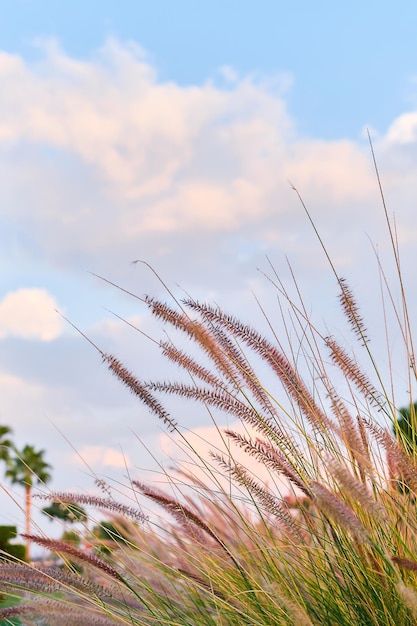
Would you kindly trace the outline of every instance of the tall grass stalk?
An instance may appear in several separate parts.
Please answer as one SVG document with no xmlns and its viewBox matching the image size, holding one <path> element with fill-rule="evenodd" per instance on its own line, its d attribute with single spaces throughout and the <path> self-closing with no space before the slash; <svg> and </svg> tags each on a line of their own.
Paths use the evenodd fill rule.
<svg viewBox="0 0 417 626">
<path fill-rule="evenodd" d="M 296 284 L 297 298 L 291 298 L 274 271 L 268 281 L 290 313 L 283 326 L 291 344 L 285 349 L 269 317 L 266 334 L 218 307 L 188 297 L 179 302 L 170 294 L 167 302 L 151 297 L 144 298 L 151 315 L 169 332 L 170 339 L 158 342 L 162 355 L 182 370 L 179 381 L 146 382 L 139 380 L 115 357 L 98 350 L 110 370 L 162 423 L 193 462 L 166 477 L 166 491 L 131 479 L 132 502 L 149 500 L 165 513 L 161 522 L 154 512 L 146 519 L 138 507 L 117 503 L 116 499 L 51 493 L 50 500 L 88 504 L 111 513 L 115 535 L 88 550 L 35 534 L 29 539 L 60 555 L 66 567 L 40 568 L 9 561 L 0 566 L 0 591 L 21 598 L 20 604 L 0 610 L 0 620 L 20 616 L 25 624 L 125 624 L 204 625 L 385 626 L 417 624 L 417 467 L 415 443 L 406 445 L 398 428 L 394 390 L 390 380 L 385 382 L 352 289 L 336 271 L 311 217 L 304 206 L 328 259 L 338 287 L 340 307 L 359 347 L 354 352 L 313 324 Z M 203 406 L 211 416 L 223 443 L 205 457 L 167 407 L 171 396 Z M 394 301 L 392 288 L 381 273 L 384 309 L 390 302 L 400 330 L 409 374 L 410 406 L 415 372 L 415 355 L 396 238 L 383 201 L 401 294 L 400 306 Z M 370 366 L 364 369 L 355 354 L 360 350 Z M 235 424 L 223 429 L 226 417 Z"/>
</svg>

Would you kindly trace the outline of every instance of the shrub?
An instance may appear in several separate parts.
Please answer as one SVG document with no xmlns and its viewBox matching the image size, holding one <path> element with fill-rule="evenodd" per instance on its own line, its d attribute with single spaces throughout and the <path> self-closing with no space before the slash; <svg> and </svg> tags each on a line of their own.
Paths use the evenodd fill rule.
<svg viewBox="0 0 417 626">
<path fill-rule="evenodd" d="M 25 556 L 25 546 L 21 544 L 14 544 L 10 542 L 17 537 L 17 530 L 16 526 L 0 526 L 0 560 L 9 560 L 11 557 L 18 560 L 24 560 Z"/>
</svg>

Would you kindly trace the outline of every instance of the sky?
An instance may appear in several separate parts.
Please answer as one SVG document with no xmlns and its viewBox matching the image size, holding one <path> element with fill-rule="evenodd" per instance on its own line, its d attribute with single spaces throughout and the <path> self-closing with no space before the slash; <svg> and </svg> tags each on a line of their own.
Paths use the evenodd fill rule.
<svg viewBox="0 0 417 626">
<path fill-rule="evenodd" d="M 367 135 L 371 135 L 390 213 L 394 214 L 402 253 L 402 266 L 412 305 L 415 298 L 414 251 L 416 242 L 417 154 L 417 6 L 409 2 L 335 2 L 213 1 L 142 2 L 1 0 L 0 5 L 0 272 L 0 423 L 12 426 L 17 446 L 29 444 L 45 450 L 45 458 L 53 467 L 52 490 L 88 491 L 94 488 L 92 473 L 119 481 L 128 472 L 141 480 L 152 475 L 152 460 L 146 449 L 159 458 L 169 447 L 163 429 L 107 371 L 98 352 L 71 324 L 103 351 L 116 355 L 141 378 L 163 377 L 165 370 L 154 344 L 119 318 L 158 338 L 141 298 L 145 294 L 167 297 L 158 275 L 174 293 L 216 302 L 256 324 L 262 317 L 253 296 L 276 308 L 276 294 L 263 274 L 273 265 L 285 284 L 290 280 L 289 259 L 311 313 L 326 325 L 338 324 L 337 289 L 324 255 L 292 185 L 302 194 L 339 273 L 347 277 L 378 340 L 383 329 L 378 300 L 378 275 L 372 243 L 389 258 L 384 218 Z M 185 426 L 210 438 L 207 417 L 194 410 L 181 415 Z M 22 514 L 8 496 L 0 494 L 3 523 L 22 524 Z M 99 279 L 96 274 L 137 295 L 137 299 Z M 401 380 L 398 397 L 407 398 L 406 383 Z M 4 485 L 18 501 L 20 489 Z"/>
</svg>

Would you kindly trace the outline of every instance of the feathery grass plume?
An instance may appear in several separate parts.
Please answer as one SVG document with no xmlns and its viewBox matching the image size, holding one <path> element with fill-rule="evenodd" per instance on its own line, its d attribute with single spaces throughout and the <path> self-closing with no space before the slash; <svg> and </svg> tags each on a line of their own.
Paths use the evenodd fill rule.
<svg viewBox="0 0 417 626">
<path fill-rule="evenodd" d="M 288 623 L 291 623 L 295 626 L 314 626 L 314 623 L 307 614 L 305 608 L 292 602 L 288 600 L 285 600 L 284 603 L 286 609 L 288 613 Z"/>
<path fill-rule="evenodd" d="M 14 623 L 9 621 L 9 618 L 19 616 L 25 615 L 27 613 L 34 613 L 34 608 L 31 604 L 23 605 L 22 604 L 17 606 L 12 606 L 4 608 L 0 608 L 0 619 L 7 620 L 9 624 Z M 61 609 L 62 611 L 62 606 Z"/>
<path fill-rule="evenodd" d="M 301 477 L 287 457 L 279 450 L 277 450 L 267 442 L 263 441 L 258 438 L 254 441 L 249 438 L 227 429 L 223 432 L 236 444 L 250 455 L 255 457 L 266 466 L 278 473 L 284 475 L 292 484 L 303 492 L 307 497 L 311 497 L 311 492 L 306 482 Z"/>
<path fill-rule="evenodd" d="M 391 560 L 401 568 L 411 571 L 417 571 L 417 561 L 414 561 L 404 557 L 393 556 L 392 555 Z"/>
<path fill-rule="evenodd" d="M 235 462 L 232 463 L 226 460 L 223 456 L 213 453 L 212 458 L 234 478 L 236 482 L 245 488 L 259 505 L 276 518 L 282 526 L 284 531 L 291 534 L 296 541 L 303 542 L 304 540 L 298 529 L 294 519 L 289 512 L 288 507 L 284 505 L 268 490 L 259 484 L 249 473 L 243 466 Z"/>
<path fill-rule="evenodd" d="M 192 339 L 194 336 L 195 330 L 193 321 L 186 315 L 182 312 L 177 311 L 169 306 L 168 304 L 150 296 L 145 296 L 145 301 L 154 317 L 165 323 L 168 323 L 174 327 L 188 334 Z"/>
<path fill-rule="evenodd" d="M 78 626 L 81 624 L 84 626 L 114 626 L 115 623 L 124 623 L 118 620 L 107 618 L 102 614 L 93 615 L 90 611 L 86 612 L 85 608 L 77 608 L 74 606 L 66 607 L 59 601 L 41 597 L 17 606 L 0 609 L 0 618 L 9 624 L 22 623 L 24 622 L 7 621 L 11 618 L 15 617 L 19 618 L 24 617 L 26 626 L 36 626 L 39 624 L 50 626 Z"/>
<path fill-rule="evenodd" d="M 314 428 L 320 431 L 328 427 L 328 418 L 318 405 L 298 374 L 284 354 L 253 328 L 241 322 L 233 316 L 225 313 L 219 308 L 199 303 L 193 300 L 187 300 L 183 303 L 191 309 L 196 311 L 208 322 L 216 323 L 225 328 L 234 336 L 239 338 L 269 364 L 280 380 L 287 392 L 296 402 L 302 412 Z"/>
<path fill-rule="evenodd" d="M 144 495 L 159 504 L 177 520 L 187 533 L 191 532 L 192 536 L 199 542 L 199 529 L 207 534 L 221 549 L 228 557 L 238 573 L 240 579 L 244 581 L 247 588 L 247 593 L 252 597 L 254 594 L 254 602 L 258 606 L 258 610 L 262 613 L 262 609 L 258 602 L 256 595 L 250 587 L 250 581 L 240 561 L 239 557 L 232 552 L 221 537 L 206 523 L 197 514 L 177 500 L 169 497 L 165 494 L 149 487 L 138 481 L 132 481 L 132 485 L 135 489 L 139 489 Z M 204 540 L 200 545 L 204 548 L 207 548 Z"/>
<path fill-rule="evenodd" d="M 234 385 L 236 384 L 236 378 L 237 372 L 233 362 L 224 354 L 210 329 L 205 328 L 203 324 L 197 320 L 193 320 L 184 313 L 179 313 L 166 304 L 146 295 L 145 301 L 150 308 L 153 315 L 165 322 L 170 324 L 175 328 L 185 333 L 201 347 L 204 352 L 208 355 L 215 365 L 216 369 L 220 372 Z"/>
<path fill-rule="evenodd" d="M 115 501 L 110 487 L 108 483 L 103 479 L 96 476 L 94 480 L 95 485 L 98 487 L 103 494 L 107 494 L 109 500 Z"/>
<path fill-rule="evenodd" d="M 222 386 L 218 386 L 212 389 L 186 385 L 182 383 L 156 382 L 150 382 L 146 384 L 150 390 L 176 395 L 185 398 L 194 400 L 216 408 L 225 413 L 228 413 L 240 421 L 249 425 L 259 432 L 270 438 L 279 446 L 293 454 L 297 453 L 296 447 L 289 437 L 285 435 L 281 427 L 273 421 L 259 413 L 252 403 L 238 398 Z"/>
<path fill-rule="evenodd" d="M 371 455 L 370 451 L 370 447 L 365 425 L 362 416 L 358 414 L 356 417 L 356 421 L 362 445 L 358 446 L 361 451 L 361 461 L 364 457 L 367 461 L 367 465 L 369 473 L 372 479 L 374 469 L 372 465 Z"/>
<path fill-rule="evenodd" d="M 405 585 L 403 581 L 400 581 L 397 585 L 397 589 L 400 596 L 408 607 L 409 607 L 415 617 L 417 618 L 417 593 L 415 589 Z"/>
<path fill-rule="evenodd" d="M 14 617 L 25 617 L 25 622 L 26 626 L 32 625 L 45 624 L 48 626 L 78 626 L 81 624 L 84 626 L 113 626 L 117 623 L 126 623 L 125 621 L 111 618 L 99 613 L 94 613 L 90 610 L 71 604 L 66 606 L 63 602 L 55 599 L 39 596 L 29 601 L 16 606 L 0 609 L 0 619 L 5 620 Z M 13 624 L 16 622 L 4 622 Z"/>
<path fill-rule="evenodd" d="M 106 588 L 83 576 L 56 566 L 51 566 L 43 567 L 38 565 L 34 567 L 19 563 L 2 563 L 0 569 L 0 586 L 2 589 L 27 590 L 29 585 L 32 593 L 40 592 L 44 594 L 50 594 L 67 589 L 75 589 L 86 594 L 93 594 L 99 597 L 111 597 L 111 591 L 109 587 Z"/>
<path fill-rule="evenodd" d="M 353 502 L 357 502 L 363 510 L 367 511 L 379 524 L 387 521 L 387 515 L 385 510 L 381 503 L 377 502 L 370 493 L 367 487 L 363 482 L 359 482 L 352 473 L 335 458 L 329 458 L 327 466 L 333 479 L 338 486 L 344 497 Z"/>
<path fill-rule="evenodd" d="M 100 510 L 105 510 L 125 516 L 138 522 L 143 523 L 147 519 L 143 512 L 136 508 L 122 504 L 113 499 L 107 498 L 101 498 L 96 496 L 66 492 L 54 492 L 46 494 L 42 493 L 33 494 L 33 497 L 45 500 L 50 500 L 65 503 L 71 503 L 82 504 L 90 506 Z"/>
<path fill-rule="evenodd" d="M 181 524 L 185 524 L 189 528 L 194 525 L 198 529 L 202 530 L 224 549 L 228 552 L 224 544 L 212 529 L 196 514 L 177 500 L 140 482 L 135 480 L 136 481 L 132 481 L 132 486 L 140 491 L 144 495 L 160 505 L 177 519 Z"/>
<path fill-rule="evenodd" d="M 340 278 L 338 280 L 341 291 L 339 295 L 339 301 L 342 307 L 342 309 L 350 325 L 354 332 L 359 338 L 364 346 L 368 341 L 367 332 L 364 321 L 359 311 L 359 306 L 356 301 L 350 287 L 349 287 L 345 278 Z"/>
<path fill-rule="evenodd" d="M 202 388 L 194 386 L 190 386 L 183 383 L 170 383 L 153 382 L 147 383 L 147 387 L 153 391 L 157 391 L 177 395 L 184 398 L 197 400 L 198 401 L 217 408 L 229 414 L 242 421 L 246 421 L 255 426 L 258 422 L 257 414 L 254 408 L 236 398 L 235 396 L 221 388 L 211 389 Z"/>
<path fill-rule="evenodd" d="M 349 380 L 353 382 L 358 389 L 370 402 L 374 406 L 382 410 L 385 409 L 387 401 L 383 394 L 378 391 L 358 364 L 331 336 L 325 338 L 325 342 L 330 351 L 332 360 Z"/>
<path fill-rule="evenodd" d="M 353 534 L 356 538 L 362 542 L 369 542 L 369 536 L 364 526 L 352 510 L 337 496 L 333 493 L 324 485 L 316 481 L 311 483 L 311 487 L 316 503 L 325 515 L 336 522 L 340 526 L 344 529 Z"/>
<path fill-rule="evenodd" d="M 372 433 L 377 442 L 383 447 L 387 454 L 387 459 L 389 464 L 390 474 L 397 477 L 397 480 L 404 480 L 410 490 L 417 494 L 417 466 L 414 460 L 389 432 L 370 420 L 371 419 L 364 419 L 364 424 Z"/>
<path fill-rule="evenodd" d="M 109 368 L 124 385 L 143 402 L 147 405 L 149 409 L 167 425 L 169 430 L 175 431 L 177 427 L 176 422 L 171 418 L 169 414 L 162 406 L 149 392 L 145 385 L 142 384 L 116 357 L 102 353 L 103 361 L 106 362 Z"/>
<path fill-rule="evenodd" d="M 176 363 L 195 377 L 216 388 L 222 388 L 223 384 L 222 380 L 216 376 L 207 368 L 198 363 L 196 360 L 170 343 L 166 342 L 161 342 L 160 346 L 162 350 L 162 354 L 170 360 Z"/>
<path fill-rule="evenodd" d="M 101 559 L 81 549 L 60 540 L 56 540 L 36 535 L 21 534 L 24 539 L 35 543 L 50 550 L 50 551 L 62 554 L 71 559 L 75 559 L 81 563 L 84 563 L 104 572 L 112 578 L 121 583 L 126 584 L 126 581 L 122 575 L 109 564 Z"/>
<path fill-rule="evenodd" d="M 260 383 L 259 378 L 256 374 L 251 366 L 249 361 L 244 354 L 241 348 L 237 346 L 236 341 L 232 341 L 222 329 L 215 326 L 212 330 L 214 335 L 229 359 L 234 363 L 241 375 L 242 381 L 242 388 L 246 385 L 264 412 L 272 418 L 278 418 L 278 413 L 276 407 L 271 400 L 268 394 L 264 388 Z M 239 389 L 242 393 L 243 389 Z"/>
<path fill-rule="evenodd" d="M 325 384 L 328 391 L 328 396 L 331 402 L 331 408 L 333 413 L 338 421 L 340 429 L 338 433 L 347 447 L 347 451 L 358 468 L 362 481 L 366 482 L 366 477 L 372 470 L 372 462 L 370 456 L 368 444 L 366 437 L 364 439 L 364 428 L 359 416 L 355 422 L 344 403 L 337 392 L 327 380 Z M 362 425 L 362 432 L 360 429 Z"/>
</svg>

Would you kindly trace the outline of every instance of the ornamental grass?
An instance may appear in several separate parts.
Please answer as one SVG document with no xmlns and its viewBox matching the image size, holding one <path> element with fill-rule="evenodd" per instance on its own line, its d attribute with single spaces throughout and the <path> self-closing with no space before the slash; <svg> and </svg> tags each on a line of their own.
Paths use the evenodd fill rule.
<svg viewBox="0 0 417 626">
<path fill-rule="evenodd" d="M 0 609 L 3 624 L 17 618 L 24 624 L 66 625 L 155 624 L 175 626 L 354 626 L 411 626 L 417 624 L 417 437 L 401 429 L 390 374 L 387 382 L 373 349 L 372 337 L 352 289 L 328 257 L 329 271 L 333 273 L 340 306 L 348 329 L 346 345 L 311 319 L 297 283 L 294 299 L 272 268 L 269 283 L 280 304 L 281 320 L 277 330 L 273 318 L 265 313 L 261 330 L 218 306 L 187 297 L 179 301 L 168 291 L 166 300 L 147 296 L 143 299 L 161 329 L 160 356 L 176 366 L 179 380 L 140 381 L 119 359 L 98 349 L 106 367 L 127 387 L 187 454 L 188 464 L 164 476 L 165 487 L 130 479 L 131 499 L 129 506 L 110 494 L 106 498 L 57 492 L 46 496 L 52 501 L 73 502 L 106 511 L 111 524 L 106 538 L 89 547 L 79 547 L 42 535 L 30 535 L 25 538 L 60 556 L 63 566 L 37 567 L 8 559 L 0 564 L 0 591 L 19 603 Z M 394 325 L 387 329 L 386 342 L 400 335 L 411 406 L 416 370 L 411 326 L 395 233 L 381 194 L 398 284 L 389 284 L 380 271 L 383 308 L 392 307 Z M 186 429 L 181 428 L 181 414 L 171 414 L 170 403 L 177 407 L 180 399 L 192 410 L 206 410 L 222 442 L 203 456 Z M 152 501 L 151 515 L 143 516 L 141 503 Z M 317 235 L 319 248 L 327 253 L 308 210 L 304 207 Z M 398 304 L 393 294 L 397 287 L 400 295 Z"/>
</svg>

